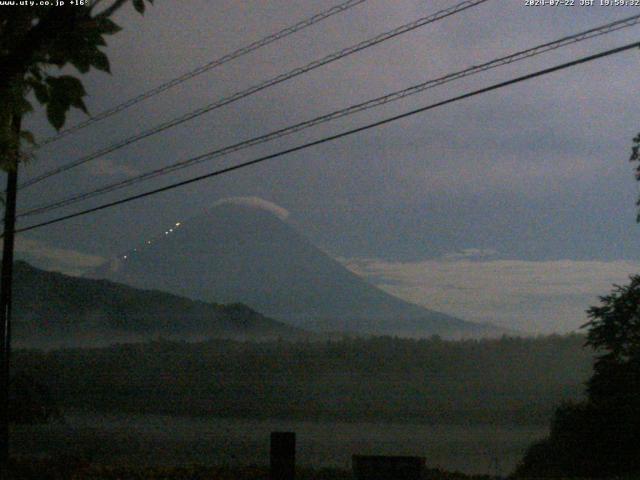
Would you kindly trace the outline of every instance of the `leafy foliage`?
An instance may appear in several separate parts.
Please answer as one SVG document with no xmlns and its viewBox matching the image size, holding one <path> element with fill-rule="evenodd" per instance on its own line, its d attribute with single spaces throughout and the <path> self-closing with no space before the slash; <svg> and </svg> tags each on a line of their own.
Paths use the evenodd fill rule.
<svg viewBox="0 0 640 480">
<path fill-rule="evenodd" d="M 33 91 L 36 100 L 45 107 L 49 122 L 58 130 L 64 125 L 67 113 L 73 107 L 88 113 L 84 100 L 86 92 L 80 80 L 76 77 L 68 75 L 54 75 L 51 71 L 55 66 L 58 70 L 70 64 L 81 74 L 87 73 L 91 68 L 110 73 L 109 59 L 102 49 L 106 44 L 106 37 L 122 30 L 110 17 L 130 0 L 114 0 L 110 3 L 103 0 L 97 0 L 81 5 L 47 6 L 36 5 L 26 8 L 4 8 L 0 10 L 0 69 L 3 73 L 0 82 L 0 146 L 1 169 L 10 169 L 23 159 L 18 153 L 21 141 L 33 142 L 33 136 L 27 132 L 16 132 L 15 125 L 16 120 L 34 109 L 26 97 Z M 135 10 L 143 14 L 145 6 L 144 0 L 132 0 Z M 96 10 L 109 3 L 102 11 Z"/>
<path fill-rule="evenodd" d="M 636 180 L 640 182 L 640 133 L 633 138 L 632 148 L 632 152 L 630 158 L 630 162 L 637 162 L 638 164 L 635 169 L 635 176 Z M 636 222 L 640 223 L 640 210 L 636 218 Z M 640 196 L 636 202 L 636 205 L 640 207 Z"/>
<path fill-rule="evenodd" d="M 621 364 L 630 361 L 635 358 L 640 358 L 640 276 L 633 276 L 628 286 L 614 286 L 614 291 L 609 295 L 600 298 L 602 305 L 590 308 L 588 314 L 591 320 L 584 326 L 589 328 L 587 344 L 597 351 L 604 352 L 599 358 L 599 363 L 612 363 Z"/>
<path fill-rule="evenodd" d="M 601 297 L 601 305 L 590 309 L 588 313 L 590 320 L 585 326 L 589 328 L 586 344 L 594 349 L 597 354 L 593 374 L 587 384 L 587 400 L 581 403 L 564 405 L 557 409 L 552 424 L 550 438 L 529 448 L 518 473 L 523 476 L 534 476 L 565 475 L 599 477 L 626 475 L 638 475 L 640 471 L 640 276 L 633 276 L 628 286 L 616 286 L 610 295 Z"/>
<path fill-rule="evenodd" d="M 66 114 L 71 105 L 87 113 L 87 109 L 82 99 L 86 94 L 85 90 L 79 79 L 71 76 L 50 77 L 50 76 L 45 79 L 46 85 L 38 84 L 38 88 L 41 92 L 40 99 L 41 103 L 46 104 L 47 116 L 51 124 L 58 130 L 64 125 Z"/>
<path fill-rule="evenodd" d="M 640 473 L 640 275 L 634 275 L 627 286 L 615 286 L 611 293 L 600 298 L 600 305 L 592 307 L 587 311 L 590 320 L 582 327 L 588 328 L 586 345 L 594 349 L 597 355 L 594 365 L 593 374 L 587 383 L 587 400 L 581 403 L 565 404 L 557 409 L 552 421 L 550 437 L 530 447 L 516 472 L 516 477 L 549 477 L 572 476 L 599 477 L 628 476 L 636 479 Z M 633 140 L 630 162 L 639 163 L 635 168 L 635 179 L 640 182 L 640 133 Z M 635 204 L 640 207 L 640 197 Z M 640 210 L 636 221 L 640 222 Z"/>
</svg>

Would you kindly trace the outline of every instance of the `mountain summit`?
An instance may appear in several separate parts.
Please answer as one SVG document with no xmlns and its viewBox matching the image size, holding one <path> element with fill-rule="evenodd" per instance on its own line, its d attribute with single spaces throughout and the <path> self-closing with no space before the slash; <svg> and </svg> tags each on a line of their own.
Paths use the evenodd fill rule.
<svg viewBox="0 0 640 480">
<path fill-rule="evenodd" d="M 498 330 L 491 326 L 468 322 L 406 302 L 382 291 L 351 272 L 311 243 L 285 221 L 288 212 L 270 203 L 256 198 L 234 198 L 218 202 L 205 213 L 184 222 L 177 222 L 160 236 L 148 240 L 96 271 L 92 275 L 142 288 L 152 288 L 208 302 L 242 302 L 269 316 L 303 328 L 327 332 L 331 331 L 425 337 L 435 334 L 451 337 L 499 334 Z"/>
</svg>

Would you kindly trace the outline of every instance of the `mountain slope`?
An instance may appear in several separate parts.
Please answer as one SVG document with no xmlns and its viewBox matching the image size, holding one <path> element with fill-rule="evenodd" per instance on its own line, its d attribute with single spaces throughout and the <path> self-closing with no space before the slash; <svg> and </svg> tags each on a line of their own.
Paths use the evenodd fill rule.
<svg viewBox="0 0 640 480">
<path fill-rule="evenodd" d="M 204 214 L 177 225 L 159 237 L 149 240 L 92 275 L 136 286 L 146 286 L 205 301 L 242 302 L 270 316 L 294 325 L 319 331 L 343 331 L 410 336 L 426 336 L 434 334 L 457 336 L 496 334 L 498 329 L 465 321 L 406 302 L 390 295 L 369 284 L 321 251 L 289 225 L 271 212 L 230 202 L 217 205 Z"/>
<path fill-rule="evenodd" d="M 95 346 L 119 342 L 142 341 L 158 337 L 183 340 L 197 340 L 209 338 L 247 338 L 254 339 L 305 336 L 303 331 L 265 317 L 242 304 L 222 305 L 200 302 L 158 291 L 141 290 L 107 281 L 73 277 L 37 269 L 24 262 L 16 262 L 14 269 L 14 337 L 18 345 L 43 347 L 72 346 Z"/>
</svg>

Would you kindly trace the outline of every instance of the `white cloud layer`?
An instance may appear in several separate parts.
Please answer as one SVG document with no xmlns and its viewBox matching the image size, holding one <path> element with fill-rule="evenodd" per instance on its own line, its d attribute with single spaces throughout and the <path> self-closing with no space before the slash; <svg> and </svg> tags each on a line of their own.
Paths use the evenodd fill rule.
<svg viewBox="0 0 640 480">
<path fill-rule="evenodd" d="M 88 254 L 69 249 L 63 249 L 49 246 L 42 242 L 24 237 L 16 237 L 15 249 L 16 257 L 27 261 L 37 267 L 77 276 L 83 274 L 86 270 L 100 266 L 106 260 L 102 257 Z"/>
<path fill-rule="evenodd" d="M 471 260 L 466 258 L 474 250 L 446 256 L 442 258 L 417 262 L 392 262 L 376 259 L 340 259 L 350 270 L 364 277 L 384 290 L 403 299 L 473 321 L 490 322 L 505 327 L 533 333 L 567 332 L 578 328 L 588 320 L 584 311 L 598 303 L 598 296 L 608 294 L 613 284 L 623 284 L 627 282 L 629 275 L 640 272 L 640 263 L 628 261 L 575 261 L 569 260 L 547 261 L 533 261 L 489 259 Z"/>
<path fill-rule="evenodd" d="M 214 207 L 220 205 L 228 204 L 244 206 L 264 210 L 273 214 L 282 220 L 286 220 L 290 214 L 288 210 L 272 202 L 270 202 L 261 198 L 252 196 L 248 196 L 244 197 L 229 197 L 216 201 L 213 205 Z"/>
</svg>

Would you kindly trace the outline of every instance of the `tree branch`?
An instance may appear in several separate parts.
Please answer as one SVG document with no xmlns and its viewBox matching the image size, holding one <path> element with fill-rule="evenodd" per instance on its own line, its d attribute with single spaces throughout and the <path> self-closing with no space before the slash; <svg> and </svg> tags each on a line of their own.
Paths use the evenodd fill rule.
<svg viewBox="0 0 640 480">
<path fill-rule="evenodd" d="M 113 4 L 98 14 L 96 14 L 95 18 L 108 18 L 110 17 L 130 0 L 115 0 Z M 96 4 L 100 2 L 96 2 Z"/>
<path fill-rule="evenodd" d="M 58 8 L 51 8 L 45 17 L 35 26 L 27 32 L 19 46 L 13 48 L 11 53 L 3 58 L 0 64 L 0 92 L 7 92 L 15 80 L 22 77 L 32 62 L 33 57 L 45 44 L 64 30 L 59 28 L 65 18 L 66 9 Z"/>
</svg>

